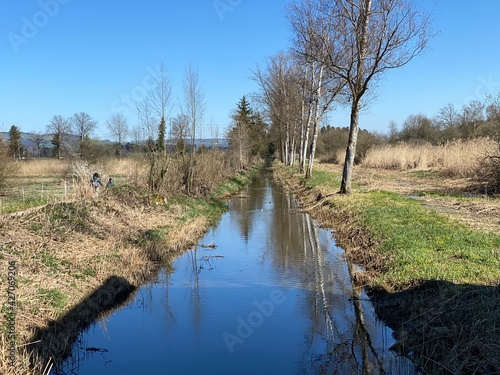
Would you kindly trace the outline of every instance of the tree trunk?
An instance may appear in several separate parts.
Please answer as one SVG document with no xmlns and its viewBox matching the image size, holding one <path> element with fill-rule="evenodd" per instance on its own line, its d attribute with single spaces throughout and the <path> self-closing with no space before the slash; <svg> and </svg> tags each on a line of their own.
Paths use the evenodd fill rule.
<svg viewBox="0 0 500 375">
<path fill-rule="evenodd" d="M 290 166 L 289 153 L 290 138 L 289 127 L 288 122 L 285 127 L 285 139 L 284 143 L 285 149 L 284 151 L 285 155 L 285 165 Z"/>
<path fill-rule="evenodd" d="M 359 119 L 360 103 L 360 99 L 356 99 L 358 100 L 353 101 L 351 112 L 350 127 L 349 138 L 347 147 L 343 172 L 340 194 L 351 194 L 352 176 L 357 143 L 359 127 Z"/>
<path fill-rule="evenodd" d="M 313 102 L 314 112 L 314 117 L 313 130 L 312 141 L 309 156 L 309 162 L 305 177 L 308 179 L 312 176 L 313 163 L 315 155 L 320 122 L 322 117 L 320 107 L 320 100 L 322 96 L 322 88 L 323 80 L 322 82 L 324 68 L 322 65 L 320 68 L 319 75 L 315 97 Z"/>
<path fill-rule="evenodd" d="M 297 123 L 298 122 L 294 121 L 293 131 L 291 139 L 290 154 L 290 165 L 293 167 L 295 164 L 295 159 L 297 143 Z"/>
<path fill-rule="evenodd" d="M 367 55 L 368 35 L 368 30 L 371 14 L 372 0 L 368 0 L 363 4 L 364 8 L 361 14 L 361 34 L 356 37 L 359 42 L 357 63 L 356 76 L 356 80 L 351 87 L 352 93 L 352 101 L 349 138 L 347 147 L 340 193 L 343 194 L 351 194 L 352 190 L 352 175 L 356 150 L 359 127 L 359 115 L 361 104 L 361 99 L 366 88 L 365 73 L 365 59 Z"/>
<path fill-rule="evenodd" d="M 309 157 L 308 155 L 309 162 L 307 168 L 305 177 L 307 179 L 311 178 L 312 175 L 313 163 L 316 150 L 317 141 L 319 130 L 319 123 L 320 122 L 315 119 L 313 126 L 313 132 L 311 145 L 309 151 Z"/>
<path fill-rule="evenodd" d="M 300 130 L 299 147 L 299 172 L 303 174 L 303 152 L 305 137 L 305 124 L 304 120 L 305 112 L 305 101 L 306 100 L 302 99 L 301 104 Z"/>
</svg>

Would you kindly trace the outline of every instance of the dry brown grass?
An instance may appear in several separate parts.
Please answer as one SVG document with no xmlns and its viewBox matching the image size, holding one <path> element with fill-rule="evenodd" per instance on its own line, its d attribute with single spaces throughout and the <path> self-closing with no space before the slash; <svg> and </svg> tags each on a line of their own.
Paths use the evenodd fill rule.
<svg viewBox="0 0 500 375">
<path fill-rule="evenodd" d="M 493 140 L 487 139 L 474 139 L 467 141 L 452 141 L 440 146 L 434 146 L 429 144 L 416 146 L 407 144 L 389 145 L 370 149 L 363 160 L 362 165 L 366 167 L 377 168 L 401 170 L 427 170 L 431 169 L 438 170 L 447 175 L 459 177 L 473 177 L 482 161 L 486 155 L 493 152 L 497 149 L 497 145 Z"/>
<path fill-rule="evenodd" d="M 36 159 L 32 160 L 22 161 L 17 162 L 18 169 L 17 169 L 19 176 L 63 176 L 66 172 L 69 165 L 69 161 L 64 160 L 52 159 Z"/>
<path fill-rule="evenodd" d="M 126 177 L 130 180 L 135 179 L 139 177 L 144 173 L 144 169 L 146 164 L 146 159 L 142 156 L 130 156 L 132 157 L 122 158 L 110 159 L 102 164 L 102 168 L 107 175 L 112 176 L 119 176 Z"/>
<path fill-rule="evenodd" d="M 19 161 L 16 163 L 17 171 L 18 176 L 63 176 L 72 171 L 72 166 L 76 164 L 85 164 L 90 171 L 98 171 L 109 176 L 133 177 L 142 174 L 146 160 L 139 156 L 134 156 L 127 158 L 113 158 L 102 161 L 94 165 L 90 165 L 83 161 L 76 160 L 42 159 L 35 159 L 24 161 Z"/>
</svg>

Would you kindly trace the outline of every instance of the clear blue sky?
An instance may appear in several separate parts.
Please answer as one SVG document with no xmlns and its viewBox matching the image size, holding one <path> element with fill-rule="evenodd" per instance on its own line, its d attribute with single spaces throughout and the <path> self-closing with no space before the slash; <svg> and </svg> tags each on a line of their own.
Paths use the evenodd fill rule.
<svg viewBox="0 0 500 375">
<path fill-rule="evenodd" d="M 284 15 L 286 0 L 187 0 L 181 1 L 137 0 L 2 0 L 0 5 L 0 127 L 7 131 L 13 123 L 25 132 L 45 130 L 46 125 L 54 115 L 70 116 L 76 112 L 86 112 L 99 123 L 98 137 L 106 138 L 105 120 L 119 112 L 125 113 L 131 126 L 138 124 L 133 98 L 140 99 L 151 73 L 161 62 L 172 79 L 174 101 L 183 94 L 181 87 L 185 69 L 190 62 L 198 69 L 201 82 L 206 93 L 206 120 L 219 126 L 221 135 L 229 122 L 229 114 L 241 97 L 256 91 L 258 87 L 251 77 L 256 64 L 263 65 L 265 58 L 289 47 L 290 34 Z M 421 5 L 433 13 L 434 27 L 440 32 L 431 42 L 431 49 L 400 70 L 389 72 L 378 86 L 376 97 L 362 116 L 360 123 L 362 128 L 387 133 L 389 121 L 393 120 L 401 125 L 408 115 L 420 113 L 432 116 L 449 102 L 459 108 L 471 99 L 483 99 L 486 93 L 496 94 L 500 89 L 500 32 L 497 26 L 500 4 L 499 0 L 479 0 L 475 2 L 460 0 L 422 0 Z M 344 110 L 332 113 L 328 118 L 334 126 L 348 126 L 348 113 Z"/>
</svg>

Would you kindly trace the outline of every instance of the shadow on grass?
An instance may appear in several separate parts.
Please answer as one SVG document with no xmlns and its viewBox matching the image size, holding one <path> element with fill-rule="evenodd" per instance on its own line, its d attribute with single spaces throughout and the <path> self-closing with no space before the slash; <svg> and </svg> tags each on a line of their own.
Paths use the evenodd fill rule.
<svg viewBox="0 0 500 375">
<path fill-rule="evenodd" d="M 395 331 L 397 342 L 393 349 L 411 358 L 425 374 L 500 374 L 500 286 L 457 285 L 442 281 L 426 281 L 418 287 L 394 294 L 376 293 L 373 298 L 377 315 Z"/>
<path fill-rule="evenodd" d="M 89 295 L 80 303 L 56 321 L 52 321 L 46 328 L 37 328 L 31 340 L 36 343 L 31 349 L 31 361 L 33 368 L 40 369 L 40 365 L 44 369 L 46 365 L 51 359 L 57 374 L 59 365 L 72 353 L 73 345 L 81 332 L 94 322 L 101 314 L 111 311 L 126 302 L 136 287 L 131 284 L 124 278 L 115 276 L 111 276 L 97 289 Z"/>
</svg>

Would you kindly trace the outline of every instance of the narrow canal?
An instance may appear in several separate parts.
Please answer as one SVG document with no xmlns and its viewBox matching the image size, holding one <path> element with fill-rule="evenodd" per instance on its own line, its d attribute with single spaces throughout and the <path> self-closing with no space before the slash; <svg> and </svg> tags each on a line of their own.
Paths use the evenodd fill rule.
<svg viewBox="0 0 500 375">
<path fill-rule="evenodd" d="M 234 197 L 218 225 L 205 235 L 197 247 L 175 260 L 170 268 L 163 269 L 152 282 L 142 287 L 128 303 L 81 334 L 71 356 L 60 370 L 60 374 L 232 374 L 414 374 L 413 370 L 407 361 L 388 350 L 394 343 L 390 329 L 377 320 L 366 294 L 352 287 L 348 263 L 344 261 L 343 250 L 337 247 L 330 231 L 322 230 L 308 215 L 303 213 L 294 197 L 274 182 L 271 173 L 264 170 L 243 193 L 245 197 Z"/>
</svg>

